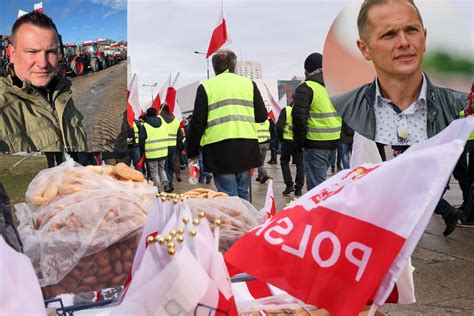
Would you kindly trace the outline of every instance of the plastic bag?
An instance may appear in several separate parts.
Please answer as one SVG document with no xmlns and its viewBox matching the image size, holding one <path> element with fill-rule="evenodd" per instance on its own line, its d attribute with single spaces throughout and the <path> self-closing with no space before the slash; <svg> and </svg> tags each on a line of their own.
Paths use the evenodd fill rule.
<svg viewBox="0 0 474 316">
<path fill-rule="evenodd" d="M 220 234 L 220 240 L 219 247 L 221 252 L 225 252 L 244 234 L 262 222 L 265 215 L 263 212 L 259 212 L 249 202 L 238 197 L 220 197 L 222 198 L 200 199 L 189 199 L 185 201 L 189 206 L 194 216 L 198 216 L 199 212 L 204 212 L 210 223 L 213 223 L 215 219 L 221 219 Z"/>
<path fill-rule="evenodd" d="M 70 160 L 57 167 L 43 170 L 31 181 L 26 194 L 26 202 L 16 206 L 18 218 L 20 222 L 19 228 L 20 234 L 25 240 L 25 252 L 30 258 L 36 268 L 42 286 L 62 284 L 49 294 L 59 294 L 63 290 L 76 293 L 80 290 L 97 290 L 101 286 L 116 286 L 125 280 L 126 274 L 129 271 L 136 247 L 136 236 L 140 234 L 146 219 L 149 203 L 155 200 L 157 188 L 145 182 L 117 181 L 116 169 L 109 166 L 91 168 L 79 166 Z M 79 288 L 86 284 L 89 289 Z M 110 282 L 114 277 L 116 282 Z M 127 265 L 128 271 L 123 266 Z"/>
</svg>

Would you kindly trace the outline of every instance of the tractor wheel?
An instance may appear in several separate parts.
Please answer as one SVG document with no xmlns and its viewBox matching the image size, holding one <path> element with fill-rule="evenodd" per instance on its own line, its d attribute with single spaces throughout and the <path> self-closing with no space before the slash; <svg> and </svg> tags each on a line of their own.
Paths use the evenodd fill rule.
<svg viewBox="0 0 474 316">
<path fill-rule="evenodd" d="M 84 66 L 84 61 L 83 63 L 82 59 L 77 59 L 75 63 L 74 68 L 73 70 L 76 76 L 80 76 L 83 75 L 85 67 Z"/>
<path fill-rule="evenodd" d="M 96 58 L 95 58 L 91 60 L 91 67 L 93 72 L 96 72 L 100 70 L 100 63 L 98 59 Z"/>
</svg>

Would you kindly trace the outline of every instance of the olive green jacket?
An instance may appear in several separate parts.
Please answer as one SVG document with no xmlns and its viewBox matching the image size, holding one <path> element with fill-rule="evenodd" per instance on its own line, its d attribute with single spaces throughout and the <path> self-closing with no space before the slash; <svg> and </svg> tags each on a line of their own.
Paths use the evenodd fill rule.
<svg viewBox="0 0 474 316">
<path fill-rule="evenodd" d="M 82 123 L 83 116 L 75 107 L 71 95 L 71 83 L 68 79 L 54 78 L 43 93 L 37 88 L 26 82 L 22 82 L 11 74 L 7 76 L 0 76 L 0 151 L 16 152 L 21 151 L 31 152 L 36 151 L 60 151 L 75 152 L 87 150 L 86 135 Z"/>
</svg>

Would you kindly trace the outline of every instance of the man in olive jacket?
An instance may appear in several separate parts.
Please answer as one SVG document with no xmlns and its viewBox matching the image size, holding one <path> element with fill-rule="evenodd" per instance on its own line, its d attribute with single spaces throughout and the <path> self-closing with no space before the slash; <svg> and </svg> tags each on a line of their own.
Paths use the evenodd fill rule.
<svg viewBox="0 0 474 316">
<path fill-rule="evenodd" d="M 82 124 L 82 116 L 75 107 L 71 95 L 71 81 L 56 76 L 58 65 L 58 47 L 59 41 L 56 27 L 51 19 L 42 13 L 35 11 L 18 18 L 12 28 L 11 43 L 11 66 L 6 76 L 0 76 L 0 151 L 19 152 L 17 151 L 71 152 L 86 151 L 86 137 Z"/>
</svg>

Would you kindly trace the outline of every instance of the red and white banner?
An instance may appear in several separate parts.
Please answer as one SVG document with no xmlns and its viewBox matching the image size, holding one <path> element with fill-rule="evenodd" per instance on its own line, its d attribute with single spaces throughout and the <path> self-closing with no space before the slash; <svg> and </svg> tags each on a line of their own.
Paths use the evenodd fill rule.
<svg viewBox="0 0 474 316">
<path fill-rule="evenodd" d="M 170 113 L 174 114 L 176 99 L 176 92 L 175 85 L 180 74 L 179 72 L 178 72 L 172 84 L 171 83 L 167 90 L 166 97 L 165 101 L 169 108 L 169 113 Z"/>
<path fill-rule="evenodd" d="M 371 299 L 379 306 L 385 303 L 432 215 L 455 165 L 464 148 L 465 141 L 474 125 L 473 119 L 455 120 L 449 127 L 435 137 L 413 146 L 403 154 L 392 160 L 378 164 L 365 164 L 351 170 L 345 170 L 330 178 L 242 237 L 226 254 L 226 262 L 234 269 L 242 271 L 283 290 L 306 303 L 325 308 L 333 315 L 354 315 L 361 311 L 364 305 Z"/>
<path fill-rule="evenodd" d="M 44 12 L 43 5 L 43 3 L 41 2 L 37 3 L 35 3 L 34 6 L 34 11 L 38 11 L 42 13 Z"/>
<path fill-rule="evenodd" d="M 226 21 L 224 17 L 224 13 L 223 0 L 221 2 L 221 11 L 217 26 L 216 27 L 213 32 L 211 38 L 207 52 L 206 57 L 207 58 L 229 41 L 227 30 L 227 28 Z"/>
</svg>

